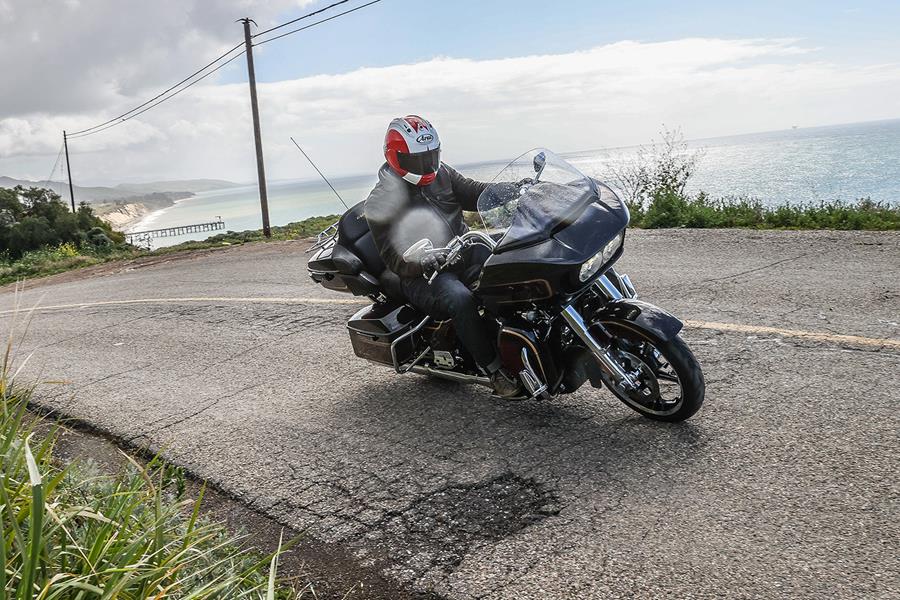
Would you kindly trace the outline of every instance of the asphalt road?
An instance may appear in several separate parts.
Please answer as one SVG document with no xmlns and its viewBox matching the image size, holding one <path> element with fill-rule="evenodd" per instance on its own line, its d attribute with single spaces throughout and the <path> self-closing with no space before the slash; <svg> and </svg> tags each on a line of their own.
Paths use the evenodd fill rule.
<svg viewBox="0 0 900 600">
<path fill-rule="evenodd" d="M 683 335 L 701 360 L 707 380 L 706 406 L 689 422 L 671 426 L 642 419 L 607 393 L 589 388 L 551 402 L 507 403 L 490 399 L 483 389 L 394 374 L 354 358 L 344 327 L 354 299 L 318 288 L 306 276 L 302 243 L 259 244 L 121 270 L 65 276 L 31 286 L 19 298 L 21 306 L 75 306 L 37 311 L 18 356 L 33 352 L 24 376 L 54 382 L 41 385 L 39 402 L 95 424 L 124 439 L 156 449 L 259 510 L 300 530 L 364 568 L 382 573 L 412 594 L 426 590 L 444 598 L 554 598 L 685 597 L 900 598 L 898 551 L 898 417 L 900 364 L 900 235 L 891 233 L 695 231 L 638 231 L 629 233 L 621 269 L 630 274 L 642 297 L 694 322 L 773 327 L 823 334 L 863 336 L 861 344 L 834 338 L 775 334 L 767 330 L 721 331 L 714 324 L 688 328 Z M 0 295 L 0 310 L 12 309 L 15 297 L 8 289 Z M 355 597 L 379 597 L 379 589 L 363 588 Z"/>
</svg>

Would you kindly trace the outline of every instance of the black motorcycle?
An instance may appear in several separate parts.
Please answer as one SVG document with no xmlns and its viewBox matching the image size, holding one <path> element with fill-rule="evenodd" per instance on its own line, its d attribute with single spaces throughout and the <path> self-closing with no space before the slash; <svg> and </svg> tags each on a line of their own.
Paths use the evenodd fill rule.
<svg viewBox="0 0 900 600">
<path fill-rule="evenodd" d="M 424 252 L 440 255 L 441 268 L 428 276 L 432 281 L 441 269 L 457 263 L 468 249 L 480 245 L 490 252 L 472 289 L 481 305 L 485 324 L 495 335 L 498 352 L 507 373 L 518 374 L 524 390 L 522 398 L 549 399 L 578 390 L 586 381 L 596 388 L 605 387 L 634 410 L 651 419 L 675 422 L 687 419 L 700 409 L 706 388 L 699 362 L 679 335 L 683 322 L 660 308 L 639 300 L 628 276 L 617 272 L 612 266 L 622 254 L 630 212 L 612 188 L 587 176 L 548 150 L 533 150 L 508 164 L 481 195 L 477 204 L 483 229 L 472 229 L 440 249 L 424 238 L 405 251 L 404 258 L 416 262 Z M 329 289 L 369 297 L 374 303 L 354 314 L 347 324 L 355 355 L 392 368 L 398 373 L 415 373 L 490 386 L 490 382 L 458 342 L 451 321 L 438 322 L 414 309 L 404 298 L 396 275 L 386 269 L 372 240 L 360 203 L 345 213 L 337 223 L 319 235 L 307 267 L 313 280 Z"/>
</svg>

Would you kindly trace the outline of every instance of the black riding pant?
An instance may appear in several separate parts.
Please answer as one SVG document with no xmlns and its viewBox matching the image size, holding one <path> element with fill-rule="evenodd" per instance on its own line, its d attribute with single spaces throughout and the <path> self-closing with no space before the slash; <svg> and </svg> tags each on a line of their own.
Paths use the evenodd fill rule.
<svg viewBox="0 0 900 600">
<path fill-rule="evenodd" d="M 458 338 L 480 367 L 490 373 L 497 370 L 499 363 L 493 343 L 478 311 L 475 297 L 466 283 L 477 278 L 479 267 L 471 267 L 459 273 L 450 271 L 441 273 L 430 286 L 424 278 L 403 279 L 401 283 L 404 294 L 412 305 L 438 320 L 452 320 Z"/>
</svg>

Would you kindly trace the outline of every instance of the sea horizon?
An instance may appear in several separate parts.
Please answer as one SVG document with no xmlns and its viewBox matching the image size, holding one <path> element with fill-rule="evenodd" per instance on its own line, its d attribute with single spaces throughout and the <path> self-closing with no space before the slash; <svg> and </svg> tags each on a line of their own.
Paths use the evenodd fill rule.
<svg viewBox="0 0 900 600">
<path fill-rule="evenodd" d="M 688 148 L 701 152 L 698 167 L 688 186 L 688 192 L 696 193 L 702 190 L 714 198 L 750 197 L 770 206 L 782 204 L 815 204 L 832 201 L 853 202 L 863 198 L 894 204 L 900 202 L 900 119 L 883 120 L 742 134 L 685 141 Z M 227 230 L 238 231 L 261 228 L 258 188 L 255 183 L 198 193 L 171 206 L 151 213 L 128 229 L 134 231 L 171 227 L 223 218 Z M 271 225 L 282 225 L 309 217 L 341 213 L 345 208 L 321 179 L 300 178 L 268 181 Z M 632 160 L 645 144 L 561 153 L 563 157 L 589 176 L 609 180 L 612 166 Z M 349 207 L 365 198 L 378 177 L 374 173 L 334 177 L 331 181 Z M 456 168 L 469 177 L 490 182 L 512 158 L 454 164 Z M 191 239 L 204 239 L 216 233 L 205 232 L 155 240 L 157 246 L 174 244 Z"/>
</svg>

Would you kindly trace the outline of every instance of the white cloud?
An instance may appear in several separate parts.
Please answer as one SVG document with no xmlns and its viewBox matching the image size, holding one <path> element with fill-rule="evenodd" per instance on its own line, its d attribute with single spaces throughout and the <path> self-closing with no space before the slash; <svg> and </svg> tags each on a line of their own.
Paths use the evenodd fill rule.
<svg viewBox="0 0 900 600">
<path fill-rule="evenodd" d="M 567 151 L 646 142 L 664 124 L 682 127 L 687 137 L 703 137 L 749 131 L 900 116 L 900 64 L 849 66 L 816 61 L 815 51 L 794 40 L 686 39 L 655 43 L 625 41 L 578 52 L 487 60 L 440 58 L 427 61 L 259 85 L 268 176 L 275 179 L 311 175 L 287 136 L 294 135 L 328 174 L 368 171 L 380 164 L 380 149 L 384 128 L 391 117 L 417 111 L 431 119 L 442 133 L 447 161 L 458 162 L 510 156 L 537 145 Z M 200 85 L 146 115 L 98 135 L 73 141 L 73 161 L 81 182 L 210 176 L 252 181 L 255 169 L 246 84 Z M 62 125 L 81 128 L 106 119 L 109 111 L 88 114 L 22 115 L 0 120 L 0 172 L 12 173 L 12 164 L 39 172 L 53 164 Z M 41 157 L 14 157 L 43 152 Z"/>
<path fill-rule="evenodd" d="M 287 9 L 310 4 L 313 0 L 235 0 L 211 2 L 207 0 L 101 0 L 81 1 L 0 0 L 0 24 L 4 25 L 0 43 L 0 70 L 7 85 L 0 97 L 0 116 L 18 115 L 38 112 L 79 111 L 102 107 L 111 110 L 171 81 L 185 66 L 194 64 L 198 57 L 213 57 L 231 47 L 242 38 L 241 27 L 234 19 L 253 13 L 261 25 L 267 24 Z"/>
</svg>

